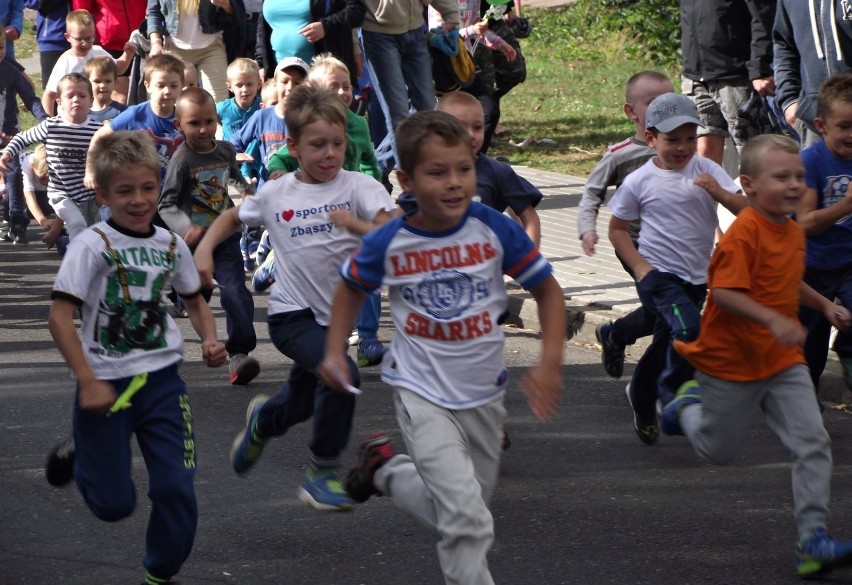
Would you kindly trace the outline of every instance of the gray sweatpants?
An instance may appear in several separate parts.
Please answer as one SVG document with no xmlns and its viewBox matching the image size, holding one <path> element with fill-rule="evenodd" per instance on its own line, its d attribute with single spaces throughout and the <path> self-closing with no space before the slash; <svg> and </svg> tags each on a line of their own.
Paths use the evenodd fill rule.
<svg viewBox="0 0 852 585">
<path fill-rule="evenodd" d="M 463 410 L 447 410 L 407 390 L 395 387 L 395 403 L 398 421 L 409 455 L 398 455 L 389 460 L 376 474 L 374 484 L 384 494 L 392 498 L 395 504 L 438 532 L 441 538 L 437 546 L 438 557 L 447 585 L 490 585 L 494 583 L 489 571 L 486 557 L 494 538 L 493 518 L 488 507 L 496 482 L 499 470 L 502 430 L 506 412 L 501 398 L 481 407 Z"/>
<path fill-rule="evenodd" d="M 815 528 L 824 528 L 827 522 L 832 462 L 829 436 L 824 426 L 807 366 L 799 364 L 766 379 L 752 382 L 736 382 L 724 381 L 696 371 L 702 403 L 687 406 L 682 410 L 680 421 L 684 432 L 700 456 L 716 464 L 728 463 L 739 452 L 753 415 L 758 409 L 762 410 L 770 428 L 790 451 L 792 459 L 792 484 L 795 520 L 800 538 L 807 537 Z"/>
</svg>

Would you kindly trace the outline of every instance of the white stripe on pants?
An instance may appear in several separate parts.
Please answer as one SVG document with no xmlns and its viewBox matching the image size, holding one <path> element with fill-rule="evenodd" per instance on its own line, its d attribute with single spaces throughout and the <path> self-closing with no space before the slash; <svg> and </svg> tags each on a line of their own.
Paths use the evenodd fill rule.
<svg viewBox="0 0 852 585">
<path fill-rule="evenodd" d="M 488 507 L 498 476 L 501 451 L 501 440 L 505 410 L 502 397 L 482 407 L 454 411 L 443 408 L 408 390 L 395 387 L 395 402 L 397 417 L 409 454 L 395 456 L 377 472 L 374 482 L 377 488 L 393 499 L 397 506 L 411 514 L 438 532 L 441 538 L 437 548 L 440 563 L 447 585 L 493 585 L 493 580 L 489 571 L 486 557 L 494 538 L 493 518 Z"/>
<path fill-rule="evenodd" d="M 769 426 L 791 453 L 792 463 L 792 484 L 795 520 L 800 537 L 805 537 L 816 528 L 825 528 L 827 519 L 832 461 L 829 436 L 824 427 L 817 400 L 807 367 L 800 363 L 767 379 L 751 382 L 729 382 L 696 372 L 701 398 L 701 405 L 689 405 L 682 410 L 680 423 L 685 433 L 700 456 L 714 463 L 723 464 L 731 460 L 740 450 L 753 415 L 759 409 L 763 411 Z"/>
</svg>

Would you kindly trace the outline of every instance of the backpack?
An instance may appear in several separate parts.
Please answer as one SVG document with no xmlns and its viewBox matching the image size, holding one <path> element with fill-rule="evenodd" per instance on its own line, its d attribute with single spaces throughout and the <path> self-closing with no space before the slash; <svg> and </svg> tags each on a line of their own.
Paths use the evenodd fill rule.
<svg viewBox="0 0 852 585">
<path fill-rule="evenodd" d="M 429 48 L 432 64 L 432 71 L 436 92 L 441 94 L 457 90 L 472 84 L 476 72 L 473 61 L 463 41 L 456 30 L 445 32 L 440 26 L 428 32 Z"/>
</svg>

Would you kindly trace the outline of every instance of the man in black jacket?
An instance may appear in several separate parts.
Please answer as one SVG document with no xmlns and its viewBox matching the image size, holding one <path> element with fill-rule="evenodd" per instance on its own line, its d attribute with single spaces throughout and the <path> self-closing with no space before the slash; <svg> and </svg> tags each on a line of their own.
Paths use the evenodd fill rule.
<svg viewBox="0 0 852 585">
<path fill-rule="evenodd" d="M 683 61 L 682 92 L 696 103 L 704 128 L 699 128 L 698 154 L 721 164 L 725 138 L 732 135 L 739 151 L 743 145 L 737 137 L 737 111 L 751 96 L 753 91 L 766 95 L 773 95 L 775 89 L 772 68 L 772 43 L 771 34 L 775 11 L 776 0 L 680 0 L 681 39 Z"/>
</svg>

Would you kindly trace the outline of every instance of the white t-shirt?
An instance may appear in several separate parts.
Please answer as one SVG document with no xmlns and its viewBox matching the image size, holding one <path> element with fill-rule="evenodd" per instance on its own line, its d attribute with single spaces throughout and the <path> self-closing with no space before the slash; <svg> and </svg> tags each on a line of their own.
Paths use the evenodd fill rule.
<svg viewBox="0 0 852 585">
<path fill-rule="evenodd" d="M 23 192 L 47 192 L 47 184 L 39 181 L 34 172 L 32 164 L 32 152 L 27 151 L 20 154 L 20 163 L 22 175 Z"/>
<path fill-rule="evenodd" d="M 269 315 L 311 308 L 319 325 L 326 326 L 329 321 L 332 296 L 340 280 L 338 269 L 346 257 L 358 247 L 362 237 L 334 225 L 329 216 L 332 211 L 343 209 L 364 221 L 373 221 L 379 212 L 393 210 L 394 203 L 383 186 L 376 180 L 360 173 L 341 170 L 332 181 L 320 184 L 307 184 L 298 180 L 294 172 L 265 183 L 254 196 L 247 199 L 239 207 L 239 219 L 248 226 L 266 225 L 276 255 L 275 280 L 268 302 Z"/>
<path fill-rule="evenodd" d="M 84 68 L 87 62 L 96 57 L 108 57 L 115 60 L 105 49 L 98 45 L 93 45 L 89 52 L 83 57 L 76 56 L 72 49 L 67 50 L 60 56 L 51 72 L 44 90 L 57 92 L 57 86 L 60 79 L 64 76 L 70 73 L 84 73 Z"/>
<path fill-rule="evenodd" d="M 704 172 L 711 174 L 724 190 L 737 193 L 740 189 L 721 167 L 713 161 L 695 155 L 682 170 L 664 170 L 655 165 L 653 158 L 629 175 L 608 204 L 613 215 L 625 221 L 642 220 L 637 249 L 643 258 L 656 269 L 674 274 L 693 284 L 707 283 L 707 271 L 714 241 L 715 228 L 718 224 L 715 201 L 704 189 L 693 184 L 694 179 Z"/>
<path fill-rule="evenodd" d="M 183 339 L 162 298 L 170 284 L 182 295 L 189 296 L 200 291 L 200 281 L 191 253 L 183 240 L 176 236 L 172 267 L 169 262 L 172 233 L 157 226 L 150 236 L 134 236 L 119 230 L 112 223 L 100 222 L 78 235 L 69 247 L 58 272 L 51 297 L 66 299 L 80 306 L 81 316 L 81 338 L 86 359 L 99 379 L 110 380 L 158 370 L 181 361 L 183 352 Z M 127 289 L 131 302 L 126 302 L 119 270 L 103 239 L 93 228 L 101 230 L 107 237 L 125 270 Z"/>
</svg>

